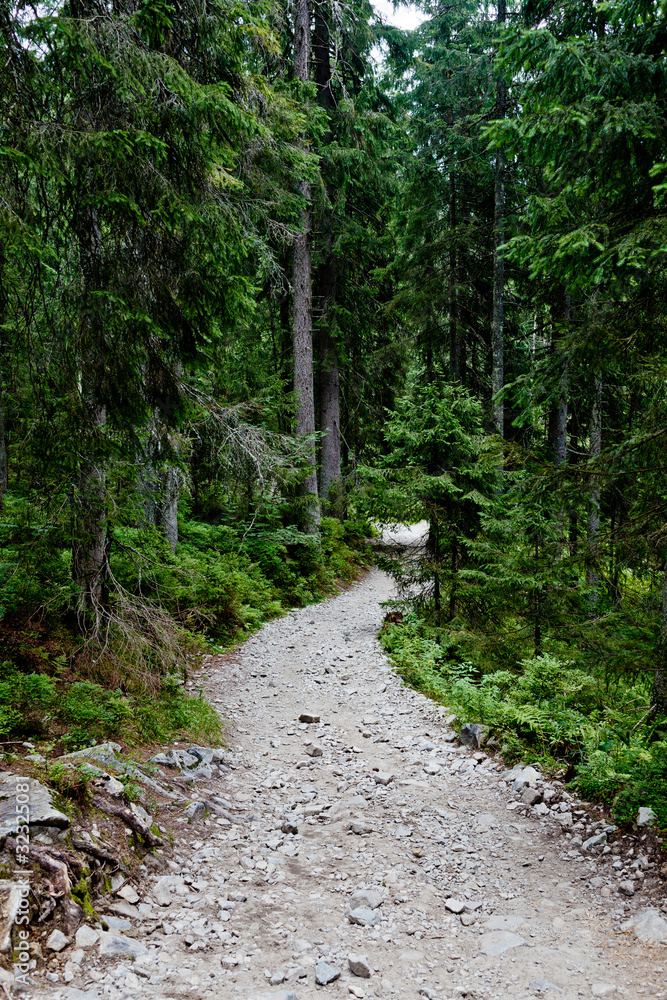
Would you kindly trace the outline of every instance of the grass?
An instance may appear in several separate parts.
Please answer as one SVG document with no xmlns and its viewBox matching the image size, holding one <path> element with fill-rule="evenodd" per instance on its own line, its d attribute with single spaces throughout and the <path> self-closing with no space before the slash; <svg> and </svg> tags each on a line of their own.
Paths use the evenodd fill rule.
<svg viewBox="0 0 667 1000">
<path fill-rule="evenodd" d="M 112 738 L 136 746 L 186 739 L 219 745 L 223 735 L 219 715 L 204 697 L 189 694 L 184 684 L 198 666 L 202 652 L 232 647 L 268 621 L 292 607 L 319 600 L 334 592 L 341 581 L 352 580 L 369 561 L 365 549 L 368 525 L 322 518 L 321 548 L 295 528 L 256 524 L 245 530 L 183 518 L 176 555 L 156 530 L 117 525 L 111 566 L 116 588 L 110 593 L 103 633 L 97 641 L 82 642 L 72 610 L 68 554 L 43 532 L 37 534 L 38 542 L 22 527 L 4 523 L 3 554 L 13 560 L 0 563 L 0 633 L 9 658 L 0 664 L 0 741 L 16 740 L 44 741 L 61 754 Z M 36 555 L 36 545 L 49 554 L 40 560 Z"/>
<path fill-rule="evenodd" d="M 141 693 L 125 693 L 119 690 L 110 690 L 91 680 L 68 681 L 34 673 L 22 674 L 9 662 L 0 665 L 0 738 L 4 740 L 17 737 L 47 740 L 64 753 L 120 736 L 124 743 L 137 745 L 149 741 L 162 742 L 189 738 L 194 740 L 219 742 L 222 737 L 222 726 L 217 712 L 204 698 L 188 695 L 177 678 L 166 678 L 157 694 Z"/>
</svg>

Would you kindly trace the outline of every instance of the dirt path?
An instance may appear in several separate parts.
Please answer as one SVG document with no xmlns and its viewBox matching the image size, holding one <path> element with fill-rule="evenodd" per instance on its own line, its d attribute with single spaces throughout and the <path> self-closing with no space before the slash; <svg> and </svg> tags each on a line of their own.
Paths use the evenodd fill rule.
<svg viewBox="0 0 667 1000">
<path fill-rule="evenodd" d="M 90 947 L 70 988 L 59 990 L 60 997 L 241 998 L 377 997 L 497 1000 L 501 998 L 623 996 L 630 998 L 665 996 L 666 947 L 649 949 L 618 929 L 627 907 L 616 893 L 605 899 L 590 881 L 601 866 L 583 857 L 563 860 L 565 840 L 548 832 L 556 825 L 506 809 L 512 797 L 501 762 L 483 757 L 473 765 L 473 751 L 458 747 L 438 708 L 394 677 L 376 639 L 392 584 L 380 571 L 372 571 L 346 593 L 266 625 L 231 661 L 213 662 L 207 676 L 211 696 L 233 720 L 231 770 L 217 781 L 217 794 L 237 823 L 223 817 L 180 826 L 171 875 L 146 884 L 145 911 L 160 914 L 159 927 L 147 936 L 135 931 L 146 951 L 133 961 L 94 958 Z M 371 972 L 368 979 L 351 973 L 349 956 L 358 956 L 356 970 Z M 327 985 L 316 985 L 317 972 L 321 979 L 341 973 Z M 317 723 L 298 722 L 303 713 L 319 717 Z"/>
</svg>

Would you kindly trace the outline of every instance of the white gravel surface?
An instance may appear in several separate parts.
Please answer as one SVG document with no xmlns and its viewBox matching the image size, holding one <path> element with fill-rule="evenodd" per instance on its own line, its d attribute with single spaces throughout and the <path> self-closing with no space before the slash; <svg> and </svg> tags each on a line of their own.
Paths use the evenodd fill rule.
<svg viewBox="0 0 667 1000">
<path fill-rule="evenodd" d="M 233 655 L 208 660 L 206 690 L 230 723 L 230 768 L 205 791 L 230 815 L 180 822 L 168 873 L 139 887 L 143 902 L 129 914 L 120 936 L 138 941 L 132 961 L 105 936 L 106 958 L 100 958 L 99 943 L 88 943 L 68 963 L 69 986 L 52 984 L 50 995 L 77 1000 L 112 997 L 308 1000 L 321 996 L 497 1000 L 508 998 L 666 997 L 667 946 L 649 948 L 619 928 L 642 894 L 629 901 L 619 895 L 611 871 L 595 881 L 602 863 L 573 849 L 556 821 L 508 804 L 521 800 L 503 778 L 508 768 L 499 760 L 457 745 L 439 707 L 404 686 L 392 672 L 376 638 L 393 585 L 388 577 L 375 569 L 341 595 L 268 624 Z M 315 723 L 299 722 L 302 714 L 319 718 Z"/>
</svg>

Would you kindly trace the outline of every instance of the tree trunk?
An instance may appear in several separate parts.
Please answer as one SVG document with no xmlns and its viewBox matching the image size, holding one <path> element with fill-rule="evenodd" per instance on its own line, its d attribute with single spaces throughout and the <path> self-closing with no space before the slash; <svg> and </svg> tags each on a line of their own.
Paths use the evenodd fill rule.
<svg viewBox="0 0 667 1000">
<path fill-rule="evenodd" d="M 74 531 L 72 546 L 72 568 L 73 578 L 79 589 L 78 609 L 80 614 L 96 609 L 102 603 L 107 572 L 105 489 L 105 476 L 103 468 L 99 464 L 92 463 L 78 476 L 75 504 Z"/>
<path fill-rule="evenodd" d="M 312 230 L 311 194 L 309 181 L 301 181 L 298 187 L 306 203 L 301 212 L 301 230 L 295 238 L 293 252 L 293 326 L 294 386 L 296 406 L 296 434 L 302 436 L 315 434 L 312 328 L 311 240 Z M 308 0 L 297 0 L 295 11 L 294 38 L 294 76 L 306 83 L 309 78 L 310 33 L 310 14 Z M 314 534 L 318 532 L 320 519 L 317 482 L 315 446 L 313 441 L 308 450 L 307 460 L 311 469 L 303 482 L 302 490 L 307 500 L 306 531 Z"/>
<path fill-rule="evenodd" d="M 0 348 L 0 511 L 4 510 L 4 496 L 8 487 L 8 469 L 4 423 L 3 398 L 3 382 L 2 367 L 3 353 Z"/>
<path fill-rule="evenodd" d="M 600 485 L 594 474 L 591 493 L 587 527 L 587 564 L 586 583 L 592 590 L 589 598 L 591 615 L 595 615 L 597 610 L 599 577 L 598 570 L 600 554 L 599 536 L 600 532 Z M 594 396 L 590 421 L 590 459 L 594 461 L 601 455 L 602 429 L 602 379 L 596 375 L 594 379 Z"/>
<path fill-rule="evenodd" d="M 164 450 L 163 439 L 168 432 L 161 424 L 156 411 L 149 426 L 148 442 L 138 477 L 137 491 L 141 497 L 147 523 L 161 529 L 164 533 L 173 551 L 176 551 L 178 540 L 178 525 L 177 518 L 180 487 L 180 476 L 177 467 L 164 461 Z M 171 448 L 175 447 L 172 439 Z"/>
<path fill-rule="evenodd" d="M 450 240 L 449 263 L 449 319 L 450 341 L 450 376 L 452 382 L 462 384 L 464 381 L 461 369 L 461 350 L 459 342 L 457 290 L 457 258 L 455 237 L 456 219 L 456 195 L 454 175 L 450 171 Z"/>
<path fill-rule="evenodd" d="M 327 330 L 323 330 L 320 339 L 321 360 L 320 375 L 321 419 L 321 430 L 324 435 L 322 442 L 320 483 L 322 497 L 333 512 L 340 513 L 342 480 L 341 475 L 340 399 L 339 394 L 339 373 L 336 346 Z"/>
<path fill-rule="evenodd" d="M 494 221 L 493 292 L 492 321 L 492 393 L 493 423 L 496 432 L 500 437 L 504 437 L 504 402 L 502 398 L 502 392 L 504 385 L 504 253 L 501 248 L 505 240 L 505 203 L 506 199 L 505 182 L 506 163 L 504 151 L 499 149 L 496 156 L 495 172 Z M 497 80 L 497 117 L 505 118 L 507 101 L 507 89 L 504 80 Z M 497 11 L 497 24 L 504 26 L 506 18 L 506 0 L 499 0 Z"/>
<path fill-rule="evenodd" d="M 568 512 L 569 530 L 569 546 L 571 555 L 576 555 L 578 547 L 579 531 L 577 507 L 575 502 L 570 507 Z M 577 433 L 570 434 L 570 461 L 573 466 L 577 463 L 577 454 L 579 445 Z"/>
<path fill-rule="evenodd" d="M 660 717 L 667 718 L 667 562 L 666 562 L 663 580 L 662 593 L 662 612 L 660 636 L 656 658 L 656 662 L 651 699 L 651 715 Z"/>
<path fill-rule="evenodd" d="M 91 453 L 99 449 L 100 430 L 106 422 L 106 410 L 100 401 L 99 384 L 103 374 L 103 361 L 100 355 L 97 322 L 90 295 L 100 289 L 101 275 L 102 245 L 101 231 L 96 213 L 84 210 L 79 231 L 80 262 L 85 286 L 85 301 L 82 313 L 80 375 L 80 393 L 83 425 L 82 430 L 83 452 L 76 484 L 72 547 L 72 568 L 73 578 L 79 589 L 78 610 L 81 621 L 87 611 L 95 611 L 103 601 L 108 562 L 106 539 L 105 471 L 101 460 L 91 457 Z"/>
<path fill-rule="evenodd" d="M 3 335 L 0 331 L 0 511 L 4 510 L 4 496 L 8 487 L 8 468 L 4 422 L 3 395 L 3 377 L 2 366 L 4 359 L 4 344 L 2 340 Z M 5 259 L 4 244 L 0 241 L 0 324 L 4 321 L 7 305 L 4 280 Z"/>
<path fill-rule="evenodd" d="M 167 465 L 160 475 L 160 497 L 156 507 L 155 522 L 157 527 L 162 529 L 173 551 L 176 551 L 178 540 L 178 525 L 177 518 L 180 487 L 180 479 L 178 471 L 173 465 Z"/>
<path fill-rule="evenodd" d="M 558 389 L 556 399 L 550 409 L 548 434 L 551 457 L 555 465 L 565 465 L 567 454 L 568 389 L 568 367 L 567 358 L 563 353 L 560 346 L 563 331 L 555 329 L 552 340 L 552 350 L 558 369 Z M 570 316 L 570 296 L 566 293 L 564 297 L 562 320 L 568 323 Z"/>
<path fill-rule="evenodd" d="M 561 325 L 557 322 L 553 329 L 551 345 L 552 363 L 557 367 L 558 383 L 556 397 L 549 411 L 548 430 L 548 439 L 552 462 L 557 466 L 565 465 L 567 457 L 568 390 L 568 360 L 561 348 L 563 330 Z M 560 319 L 563 323 L 568 322 L 570 317 L 570 295 L 564 292 L 562 303 L 562 311 Z M 565 525 L 565 512 L 560 505 L 556 512 L 559 533 L 564 543 Z"/>
<path fill-rule="evenodd" d="M 326 184 L 327 200 L 322 219 L 322 259 L 317 275 L 317 299 L 320 315 L 319 351 L 320 429 L 324 436 L 321 443 L 320 494 L 330 513 L 341 516 L 342 508 L 341 443 L 340 418 L 340 382 L 336 344 L 331 333 L 332 313 L 336 292 L 337 271 L 334 250 L 334 224 L 332 208 L 334 192 L 327 179 Z M 314 72 L 319 104 L 328 112 L 334 110 L 335 102 L 331 84 L 332 80 L 329 25 L 317 7 L 313 40 Z M 325 147 L 332 139 L 328 132 L 323 141 Z M 321 166 L 326 178 L 326 158 Z"/>
</svg>

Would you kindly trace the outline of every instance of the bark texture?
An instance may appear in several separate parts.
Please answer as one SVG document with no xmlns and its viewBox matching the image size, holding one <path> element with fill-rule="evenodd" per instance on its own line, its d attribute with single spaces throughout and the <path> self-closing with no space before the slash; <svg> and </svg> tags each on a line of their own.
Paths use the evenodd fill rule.
<svg viewBox="0 0 667 1000">
<path fill-rule="evenodd" d="M 465 384 L 465 344 L 460 335 L 458 326 L 457 249 L 454 235 L 457 223 L 456 198 L 456 190 L 454 173 L 450 172 L 450 239 L 449 262 L 449 321 L 450 343 L 450 376 L 453 383 Z"/>
<path fill-rule="evenodd" d="M 660 637 L 657 654 L 651 700 L 651 715 L 660 716 L 667 718 L 667 562 L 666 562 L 663 580 L 662 597 L 662 613 Z"/>
<path fill-rule="evenodd" d="M 2 333 L 0 333 L 0 511 L 4 509 L 4 496 L 8 487 L 8 468 L 4 421 L 3 396 L 3 379 L 2 366 L 4 359 L 4 345 L 2 341 Z M 7 303 L 4 288 L 4 281 L 5 259 L 4 244 L 0 240 L 0 324 L 4 321 Z"/>
<path fill-rule="evenodd" d="M 495 167 L 493 283 L 492 328 L 492 373 L 493 423 L 496 432 L 500 437 L 504 437 L 504 402 L 501 396 L 504 385 L 504 254 L 501 248 L 505 240 L 505 213 L 506 193 L 505 184 L 506 162 L 504 152 L 501 148 L 497 153 Z M 505 117 L 507 102 L 507 89 L 504 80 L 497 80 L 497 118 Z M 506 19 L 506 0 L 499 0 L 497 11 L 497 24 L 504 26 Z"/>
<path fill-rule="evenodd" d="M 592 590 L 590 598 L 591 614 L 595 613 L 597 608 L 599 577 L 598 569 L 600 554 L 600 489 L 599 482 L 594 478 L 591 492 L 587 526 L 587 571 L 586 578 L 587 584 Z M 594 392 L 590 423 L 590 460 L 597 460 L 601 454 L 602 434 L 602 379 L 596 375 L 594 381 Z"/>
<path fill-rule="evenodd" d="M 0 510 L 4 510 L 4 496 L 8 487 L 8 467 L 4 423 L 3 398 L 3 380 L 1 362 L 2 364 L 2 352 L 0 349 Z"/>
<path fill-rule="evenodd" d="M 178 540 L 178 524 L 177 519 L 180 488 L 180 478 L 178 470 L 174 465 L 166 464 L 161 456 L 163 449 L 161 441 L 161 430 L 155 419 L 152 424 L 145 459 L 139 474 L 138 489 L 141 497 L 147 523 L 161 529 L 166 536 L 172 550 L 176 551 Z"/>
<path fill-rule="evenodd" d="M 104 364 L 98 350 L 103 338 L 98 336 L 97 319 L 91 295 L 101 287 L 102 253 L 102 238 L 98 219 L 94 211 L 84 210 L 79 222 L 79 250 L 86 297 L 82 316 L 80 366 L 80 393 L 83 424 L 83 445 L 74 497 L 74 507 L 72 553 L 72 573 L 79 590 L 78 610 L 80 615 L 98 608 L 104 599 L 108 565 L 108 552 L 106 542 L 105 470 L 102 461 L 89 456 L 99 450 L 101 430 L 106 421 L 106 410 L 100 399 L 104 376 Z"/>
<path fill-rule="evenodd" d="M 311 185 L 306 181 L 301 181 L 299 187 L 306 204 L 300 215 L 301 228 L 294 241 L 293 256 L 293 344 L 294 386 L 296 405 L 296 435 L 313 435 L 315 431 L 314 391 L 313 376 L 311 240 L 312 234 Z M 294 38 L 294 74 L 297 79 L 307 83 L 309 77 L 310 35 L 310 14 L 308 0 L 297 0 L 295 11 Z M 315 444 L 309 448 L 308 459 L 311 470 L 303 482 L 303 490 L 307 500 L 306 529 L 312 533 L 318 532 L 320 517 L 317 482 Z"/>
<path fill-rule="evenodd" d="M 107 571 L 105 476 L 102 466 L 87 462 L 87 467 L 79 475 L 75 498 L 75 510 L 72 549 L 72 568 L 73 578 L 79 589 L 78 607 L 81 614 L 97 608 L 103 602 Z M 100 419 L 103 423 L 103 414 Z"/>
<path fill-rule="evenodd" d="M 321 429 L 325 436 L 322 440 L 320 481 L 322 499 L 326 499 L 333 512 L 340 506 L 341 480 L 340 394 L 338 361 L 336 346 L 328 331 L 323 330 L 320 338 L 321 362 L 320 373 Z"/>
<path fill-rule="evenodd" d="M 333 308 L 336 296 L 337 270 L 334 249 L 333 188 L 326 181 L 327 201 L 322 220 L 321 261 L 316 278 L 316 297 L 319 315 L 319 371 L 320 429 L 322 433 L 320 472 L 320 495 L 329 512 L 338 516 L 342 514 L 340 399 L 340 383 L 337 348 L 332 332 Z M 313 40 L 314 73 L 319 103 L 328 111 L 334 110 L 335 104 L 332 83 L 329 25 L 317 7 Z M 327 164 L 325 160 L 321 166 L 326 180 Z M 325 143 L 332 139 L 329 134 L 325 139 Z"/>
<path fill-rule="evenodd" d="M 568 393 L 568 366 L 567 357 L 561 347 L 565 324 L 569 323 L 571 305 L 569 293 L 563 293 L 560 314 L 560 323 L 557 323 L 553 333 L 551 348 L 554 363 L 557 369 L 558 384 L 556 396 L 553 404 L 550 408 L 549 415 L 548 437 L 552 460 L 557 465 L 565 464 L 567 453 Z"/>
<path fill-rule="evenodd" d="M 178 471 L 174 466 L 168 465 L 162 472 L 160 476 L 161 496 L 156 508 L 156 526 L 163 530 L 173 551 L 176 551 L 178 540 L 178 524 L 177 519 L 180 484 L 180 479 Z"/>
</svg>

